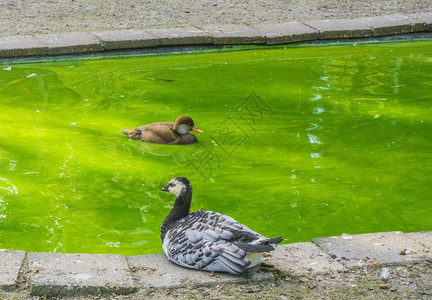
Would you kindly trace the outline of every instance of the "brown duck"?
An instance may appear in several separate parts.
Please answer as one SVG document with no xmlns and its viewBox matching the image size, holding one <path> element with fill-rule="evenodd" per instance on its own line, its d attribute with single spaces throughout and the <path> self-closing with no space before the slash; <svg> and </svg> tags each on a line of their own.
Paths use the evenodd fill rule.
<svg viewBox="0 0 432 300">
<path fill-rule="evenodd" d="M 184 116 L 181 116 L 176 119 L 175 123 L 169 122 L 158 122 L 142 126 L 129 130 L 122 130 L 123 133 L 129 136 L 129 138 L 146 142 L 162 144 L 191 144 L 197 142 L 197 138 L 188 131 L 194 131 L 203 133 L 203 131 L 195 127 L 192 118 Z"/>
</svg>

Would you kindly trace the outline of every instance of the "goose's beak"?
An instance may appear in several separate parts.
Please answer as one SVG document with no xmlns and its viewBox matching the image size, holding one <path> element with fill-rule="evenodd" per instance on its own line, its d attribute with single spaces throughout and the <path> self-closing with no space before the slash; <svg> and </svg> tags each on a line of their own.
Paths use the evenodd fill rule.
<svg viewBox="0 0 432 300">
<path fill-rule="evenodd" d="M 169 191 L 168 186 L 167 184 L 166 186 L 161 189 L 161 191 Z"/>
<path fill-rule="evenodd" d="M 205 133 L 203 131 L 195 127 L 193 127 L 192 130 L 193 131 L 201 133 Z"/>
</svg>

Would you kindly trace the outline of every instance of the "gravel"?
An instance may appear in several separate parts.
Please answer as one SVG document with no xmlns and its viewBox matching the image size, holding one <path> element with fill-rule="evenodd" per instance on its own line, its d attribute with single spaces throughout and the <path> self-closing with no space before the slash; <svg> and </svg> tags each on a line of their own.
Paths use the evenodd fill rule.
<svg viewBox="0 0 432 300">
<path fill-rule="evenodd" d="M 397 13 L 419 13 L 432 11 L 432 0 L 350 0 L 251 0 L 161 0 L 155 1 L 143 0 L 3 0 L 0 3 L 0 36 L 27 35 L 78 31 L 82 32 L 108 30 L 200 26 L 220 24 L 241 24 L 246 25 L 267 24 L 291 21 L 298 21 L 322 19 L 330 19 L 353 18 L 369 16 L 387 15 Z"/>
</svg>

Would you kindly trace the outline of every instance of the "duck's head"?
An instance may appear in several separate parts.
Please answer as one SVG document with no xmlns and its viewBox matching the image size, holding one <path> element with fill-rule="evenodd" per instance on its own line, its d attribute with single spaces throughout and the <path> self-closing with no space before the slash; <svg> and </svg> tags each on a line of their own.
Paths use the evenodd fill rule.
<svg viewBox="0 0 432 300">
<path fill-rule="evenodd" d="M 203 131 L 199 129 L 194 126 L 194 122 L 192 119 L 192 118 L 185 116 L 181 116 L 176 119 L 173 129 L 178 132 L 178 133 L 183 135 L 189 132 L 190 131 L 194 131 L 198 132 L 203 133 Z"/>
<path fill-rule="evenodd" d="M 166 186 L 161 189 L 163 191 L 167 191 L 174 195 L 178 197 L 184 193 L 185 192 L 191 190 L 191 187 L 189 181 L 184 177 L 178 177 L 170 180 L 170 181 Z"/>
</svg>

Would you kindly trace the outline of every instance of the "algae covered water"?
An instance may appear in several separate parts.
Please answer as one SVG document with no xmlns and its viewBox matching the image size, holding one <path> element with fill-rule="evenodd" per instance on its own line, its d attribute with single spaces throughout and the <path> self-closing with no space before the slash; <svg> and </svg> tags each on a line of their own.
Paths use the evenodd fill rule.
<svg viewBox="0 0 432 300">
<path fill-rule="evenodd" d="M 204 209 L 217 211 L 230 216 L 269 237 L 283 236 L 286 243 L 308 241 L 316 237 L 396 230 L 409 231 L 431 230 L 432 193 L 430 186 L 432 179 L 432 41 L 283 48 L 227 52 L 210 52 L 32 63 L 0 64 L 0 248 L 33 251 L 139 254 L 163 252 L 160 245 L 160 225 L 172 206 L 174 197 L 159 190 L 173 177 L 186 176 L 194 189 L 192 210 Z M 196 135 L 200 143 L 186 146 L 156 145 L 130 140 L 119 131 L 158 121 L 173 121 L 180 115 L 190 116 L 205 133 Z"/>
</svg>

